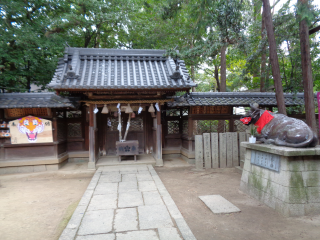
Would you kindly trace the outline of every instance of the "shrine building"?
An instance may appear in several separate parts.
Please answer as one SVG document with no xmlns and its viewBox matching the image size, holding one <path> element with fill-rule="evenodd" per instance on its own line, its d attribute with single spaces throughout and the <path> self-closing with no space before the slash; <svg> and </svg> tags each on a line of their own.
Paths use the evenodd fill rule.
<svg viewBox="0 0 320 240">
<path fill-rule="evenodd" d="M 216 92 L 206 93 L 190 93 L 192 87 L 197 86 L 190 77 L 183 60 L 166 57 L 164 50 L 126 50 L 67 47 L 63 58 L 59 60 L 55 74 L 47 87 L 55 92 L 27 93 L 8 93 L 0 94 L 0 174 L 56 170 L 68 161 L 88 161 L 88 168 L 96 170 L 96 166 L 121 164 L 131 160 L 130 164 L 148 163 L 158 166 L 163 166 L 166 154 L 177 154 L 190 163 L 194 163 L 195 153 L 194 135 L 216 132 L 221 133 L 234 133 L 235 145 L 239 146 L 240 134 L 246 131 L 245 126 L 239 121 L 240 115 L 235 112 L 235 107 L 248 107 L 250 103 L 256 102 L 262 107 L 269 109 L 277 106 L 275 93 L 245 93 L 241 92 L 221 93 Z M 286 106 L 304 105 L 303 94 L 285 94 Z M 241 165 L 241 154 L 239 149 L 238 160 L 234 160 L 232 167 Z M 293 115 L 303 120 L 304 115 Z"/>
</svg>

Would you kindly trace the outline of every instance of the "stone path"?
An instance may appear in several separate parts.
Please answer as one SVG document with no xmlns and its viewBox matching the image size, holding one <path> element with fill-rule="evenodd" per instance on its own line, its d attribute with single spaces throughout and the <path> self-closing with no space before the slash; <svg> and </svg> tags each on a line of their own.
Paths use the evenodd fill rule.
<svg viewBox="0 0 320 240">
<path fill-rule="evenodd" d="M 184 219 L 176 205 L 157 174 L 152 165 L 125 165 L 117 166 L 99 167 L 92 179 L 88 187 L 67 226 L 59 238 L 61 240 L 157 240 L 178 240 L 182 239 L 191 240 L 196 239 Z"/>
</svg>

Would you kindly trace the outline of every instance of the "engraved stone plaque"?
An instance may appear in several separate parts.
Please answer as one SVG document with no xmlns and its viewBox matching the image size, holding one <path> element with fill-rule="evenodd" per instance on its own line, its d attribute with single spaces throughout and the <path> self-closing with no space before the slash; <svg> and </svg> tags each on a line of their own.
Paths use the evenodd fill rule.
<svg viewBox="0 0 320 240">
<path fill-rule="evenodd" d="M 210 139 L 210 133 L 203 133 L 204 147 L 204 156 L 205 168 L 207 169 L 211 168 L 211 156 Z"/>
<path fill-rule="evenodd" d="M 278 172 L 279 172 L 280 164 L 280 156 L 273 154 L 263 152 L 252 150 L 251 155 L 251 164 L 252 164 L 265 168 Z"/>
<path fill-rule="evenodd" d="M 201 135 L 195 135 L 195 161 L 196 169 L 203 169 L 203 162 L 204 158 L 203 147 L 203 136 Z"/>
</svg>

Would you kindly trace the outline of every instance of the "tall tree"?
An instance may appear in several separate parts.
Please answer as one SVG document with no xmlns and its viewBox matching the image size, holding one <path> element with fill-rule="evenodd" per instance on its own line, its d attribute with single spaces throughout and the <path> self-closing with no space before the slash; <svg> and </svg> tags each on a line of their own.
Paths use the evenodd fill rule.
<svg viewBox="0 0 320 240">
<path fill-rule="evenodd" d="M 302 71 L 304 91 L 305 108 L 306 114 L 306 121 L 308 125 L 312 128 L 315 133 L 316 131 L 316 127 L 315 110 L 314 97 L 313 88 L 312 69 L 310 53 L 309 38 L 309 29 L 307 19 L 310 14 L 308 14 L 310 6 L 309 5 L 308 0 L 298 0 L 298 9 L 299 25 L 300 45 L 301 53 Z"/>
<path fill-rule="evenodd" d="M 41 0 L 33 0 L 27 1 L 21 0 L 11 1 L 3 0 L 0 4 L 0 65 L 2 66 L 0 72 L 0 88 L 9 91 L 30 91 L 30 85 L 33 83 L 39 85 L 46 85 L 51 79 L 55 69 L 57 57 L 63 52 L 64 44 L 62 36 L 58 34 L 49 34 L 51 27 L 56 22 L 60 21 L 59 16 L 64 10 L 65 5 L 64 1 L 55 0 L 51 1 Z"/>
<path fill-rule="evenodd" d="M 274 35 L 273 25 L 269 0 L 263 0 L 263 9 L 265 20 L 265 22 L 267 33 L 269 45 L 269 52 L 270 60 L 272 67 L 272 73 L 276 92 L 276 96 L 277 104 L 279 111 L 279 113 L 285 114 L 286 116 L 286 110 L 283 92 L 283 90 L 280 72 L 279 64 L 278 60 L 276 43 Z"/>
</svg>

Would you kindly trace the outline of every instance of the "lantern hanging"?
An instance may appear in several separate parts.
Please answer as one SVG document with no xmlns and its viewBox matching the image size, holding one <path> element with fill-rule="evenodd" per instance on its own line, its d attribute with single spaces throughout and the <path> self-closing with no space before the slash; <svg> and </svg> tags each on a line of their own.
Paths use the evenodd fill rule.
<svg viewBox="0 0 320 240">
<path fill-rule="evenodd" d="M 104 106 L 101 112 L 103 114 L 108 114 L 109 112 L 108 108 L 106 104 L 104 104 Z"/>
<path fill-rule="evenodd" d="M 128 104 L 128 106 L 126 108 L 125 113 L 128 113 L 129 114 L 133 112 L 132 107 L 131 109 L 130 104 Z"/>
<path fill-rule="evenodd" d="M 150 106 L 148 110 L 148 112 L 153 113 L 155 112 L 155 107 L 154 109 L 153 104 L 150 104 Z"/>
</svg>

